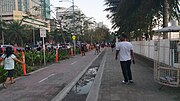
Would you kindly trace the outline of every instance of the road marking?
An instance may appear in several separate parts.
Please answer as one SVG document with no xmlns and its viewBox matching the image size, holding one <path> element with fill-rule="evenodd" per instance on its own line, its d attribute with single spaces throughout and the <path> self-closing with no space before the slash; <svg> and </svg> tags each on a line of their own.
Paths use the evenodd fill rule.
<svg viewBox="0 0 180 101">
<path fill-rule="evenodd" d="M 39 83 L 40 83 L 46 80 L 50 77 L 56 74 L 53 74 L 55 73 L 52 74 L 45 78 L 39 81 Z"/>
<path fill-rule="evenodd" d="M 75 62 L 71 63 L 72 66 L 74 64 L 77 63 L 77 61 L 73 61 Z"/>
</svg>

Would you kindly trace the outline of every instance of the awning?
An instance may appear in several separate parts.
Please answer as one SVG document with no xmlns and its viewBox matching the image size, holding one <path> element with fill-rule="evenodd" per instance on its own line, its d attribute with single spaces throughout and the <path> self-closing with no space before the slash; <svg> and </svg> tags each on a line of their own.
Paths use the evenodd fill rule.
<svg viewBox="0 0 180 101">
<path fill-rule="evenodd" d="M 157 30 L 153 30 L 156 32 L 179 32 L 180 30 L 180 26 L 167 26 L 169 27 L 164 27 L 164 28 Z"/>
</svg>

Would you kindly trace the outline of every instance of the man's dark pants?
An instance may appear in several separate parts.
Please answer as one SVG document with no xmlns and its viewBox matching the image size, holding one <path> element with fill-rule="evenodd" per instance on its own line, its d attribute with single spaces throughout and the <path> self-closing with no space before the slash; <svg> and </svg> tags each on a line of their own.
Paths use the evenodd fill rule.
<svg viewBox="0 0 180 101">
<path fill-rule="evenodd" d="M 129 81 L 127 80 L 132 80 L 131 67 L 130 69 L 131 64 L 131 60 L 127 60 L 129 61 L 120 61 L 121 66 L 123 75 L 124 77 L 124 81 L 127 82 Z"/>
</svg>

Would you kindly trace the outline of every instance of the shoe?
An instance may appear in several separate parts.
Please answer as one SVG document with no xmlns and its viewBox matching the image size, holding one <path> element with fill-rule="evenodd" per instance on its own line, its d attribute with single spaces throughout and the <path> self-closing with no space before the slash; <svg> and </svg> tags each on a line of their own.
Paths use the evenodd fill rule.
<svg viewBox="0 0 180 101">
<path fill-rule="evenodd" d="M 7 86 L 4 82 L 3 84 L 3 87 L 6 88 L 7 88 Z"/>
<path fill-rule="evenodd" d="M 13 84 L 16 82 L 14 81 L 12 82 L 10 83 Z"/>
<path fill-rule="evenodd" d="M 125 82 L 123 79 L 122 83 L 125 84 L 129 84 L 129 82 Z"/>
<path fill-rule="evenodd" d="M 129 83 L 134 83 L 133 80 L 129 80 Z"/>
</svg>

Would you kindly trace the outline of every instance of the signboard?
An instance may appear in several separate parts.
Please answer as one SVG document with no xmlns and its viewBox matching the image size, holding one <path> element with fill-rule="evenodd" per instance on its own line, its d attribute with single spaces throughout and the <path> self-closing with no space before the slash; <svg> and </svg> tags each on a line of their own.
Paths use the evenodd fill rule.
<svg viewBox="0 0 180 101">
<path fill-rule="evenodd" d="M 23 18 L 23 16 L 22 11 L 17 11 L 13 10 L 13 20 L 22 20 Z"/>
<path fill-rule="evenodd" d="M 46 29 L 40 29 L 40 37 L 46 37 Z"/>
<path fill-rule="evenodd" d="M 76 36 L 74 34 L 72 37 L 73 40 L 76 40 Z"/>
</svg>

